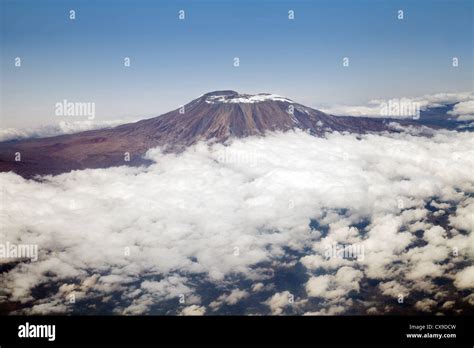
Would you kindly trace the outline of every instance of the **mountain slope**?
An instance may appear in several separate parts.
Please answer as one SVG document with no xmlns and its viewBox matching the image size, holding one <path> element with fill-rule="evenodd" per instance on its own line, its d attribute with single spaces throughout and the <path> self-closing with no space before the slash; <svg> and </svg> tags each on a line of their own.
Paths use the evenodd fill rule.
<svg viewBox="0 0 474 348">
<path fill-rule="evenodd" d="M 224 142 L 233 137 L 244 137 L 254 135 L 261 135 L 269 131 L 287 131 L 293 129 L 302 129 L 316 136 L 322 136 L 325 132 L 332 131 L 359 133 L 388 130 L 384 120 L 355 117 L 336 117 L 294 102 L 289 99 L 269 94 L 243 95 L 233 91 L 218 91 L 203 95 L 187 104 L 182 108 L 167 113 L 161 116 L 108 129 L 103 129 L 46 138 L 12 141 L 0 143 L 0 172 L 12 171 L 25 177 L 31 177 L 37 174 L 57 174 L 77 169 L 94 168 L 101 168 L 120 165 L 138 165 L 148 163 L 142 157 L 148 149 L 162 145 L 168 151 L 177 152 L 201 140 Z M 15 153 L 21 153 L 21 161 L 15 161 Z M 130 153 L 130 161 L 125 161 L 125 153 Z"/>
</svg>

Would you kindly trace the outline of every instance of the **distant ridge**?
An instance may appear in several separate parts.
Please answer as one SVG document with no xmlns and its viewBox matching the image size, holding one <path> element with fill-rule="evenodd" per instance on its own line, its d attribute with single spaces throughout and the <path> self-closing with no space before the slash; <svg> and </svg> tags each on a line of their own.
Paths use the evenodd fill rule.
<svg viewBox="0 0 474 348">
<path fill-rule="evenodd" d="M 315 136 L 322 136 L 327 132 L 342 132 L 359 133 L 384 131 L 389 129 L 384 120 L 355 117 L 339 117 L 330 115 L 294 102 L 290 99 L 276 95 L 265 93 L 253 95 L 241 94 L 231 90 L 209 92 L 203 95 L 180 108 L 157 117 L 106 129 L 95 130 L 46 138 L 11 141 L 0 143 L 0 172 L 11 171 L 28 178 L 38 174 L 58 174 L 78 169 L 99 168 L 122 165 L 137 165 L 148 163 L 142 157 L 148 149 L 158 146 L 166 147 L 166 151 L 177 152 L 201 140 L 219 142 L 224 142 L 231 138 L 238 138 L 256 135 L 262 135 L 270 131 L 288 131 L 294 129 L 301 129 Z M 21 161 L 15 161 L 15 153 L 21 153 Z M 130 154 L 130 161 L 124 161 L 125 152 Z"/>
</svg>

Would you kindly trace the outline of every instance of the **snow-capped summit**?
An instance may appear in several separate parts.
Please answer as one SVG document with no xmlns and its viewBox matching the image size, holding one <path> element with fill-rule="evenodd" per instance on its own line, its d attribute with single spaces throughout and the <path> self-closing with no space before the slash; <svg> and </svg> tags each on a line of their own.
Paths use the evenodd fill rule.
<svg viewBox="0 0 474 348">
<path fill-rule="evenodd" d="M 210 104 L 223 103 L 256 103 L 268 101 L 276 101 L 288 103 L 293 103 L 292 100 L 275 94 L 263 93 L 258 94 L 254 95 L 246 94 L 240 94 L 234 91 L 217 91 L 203 95 L 205 102 Z"/>
</svg>

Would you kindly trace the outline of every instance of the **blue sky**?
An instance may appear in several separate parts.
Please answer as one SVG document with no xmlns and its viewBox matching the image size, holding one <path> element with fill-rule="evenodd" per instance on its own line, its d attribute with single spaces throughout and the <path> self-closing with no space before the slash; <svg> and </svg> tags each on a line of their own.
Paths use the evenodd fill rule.
<svg viewBox="0 0 474 348">
<path fill-rule="evenodd" d="M 280 94 L 307 105 L 319 107 L 335 104 L 355 104 L 378 98 L 412 97 L 430 93 L 468 91 L 473 89 L 473 2 L 469 0 L 427 0 L 413 1 L 377 0 L 285 1 L 253 0 L 115 1 L 2 0 L 1 58 L 2 80 L 2 127 L 19 127 L 57 122 L 53 106 L 62 100 L 95 102 L 99 121 L 127 117 L 142 118 L 159 115 L 208 91 L 230 89 L 248 93 L 270 92 Z M 460 66 L 454 69 L 451 65 L 452 57 L 459 57 Z M 122 59 L 130 56 L 132 67 L 124 68 Z M 14 67 L 14 57 L 22 57 L 22 68 Z M 68 17 L 70 8 L 76 10 L 76 19 L 72 22 Z M 350 57 L 350 67 L 342 67 L 342 57 Z M 186 20 L 178 20 L 179 9 L 186 10 Z M 405 20 L 397 20 L 398 9 L 404 10 Z M 240 68 L 233 67 L 233 57 L 240 57 Z M 287 18 L 289 9 L 295 10 L 295 21 Z"/>
</svg>

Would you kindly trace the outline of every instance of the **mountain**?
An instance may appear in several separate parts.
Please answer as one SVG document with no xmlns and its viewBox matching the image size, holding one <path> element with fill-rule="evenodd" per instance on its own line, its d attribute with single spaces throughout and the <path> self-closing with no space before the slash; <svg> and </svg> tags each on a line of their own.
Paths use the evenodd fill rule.
<svg viewBox="0 0 474 348">
<path fill-rule="evenodd" d="M 332 131 L 358 133 L 373 132 L 388 130 L 385 120 L 356 117 L 342 117 L 330 115 L 294 102 L 290 99 L 271 94 L 260 94 L 254 95 L 240 94 L 234 91 L 218 91 L 205 94 L 180 108 L 157 117 L 106 129 L 95 130 L 46 138 L 9 141 L 0 143 L 0 172 L 12 171 L 26 178 L 39 174 L 58 174 L 76 169 L 99 168 L 122 165 L 139 165 L 148 163 L 142 157 L 148 149 L 158 146 L 164 147 L 165 151 L 178 152 L 201 140 L 216 142 L 224 142 L 233 137 L 239 138 L 254 135 L 263 135 L 269 131 L 286 131 L 294 129 L 302 129 L 315 136 L 321 136 Z M 21 161 L 15 161 L 16 152 L 21 154 Z M 130 161 L 124 161 L 125 153 L 130 153 Z"/>
</svg>

